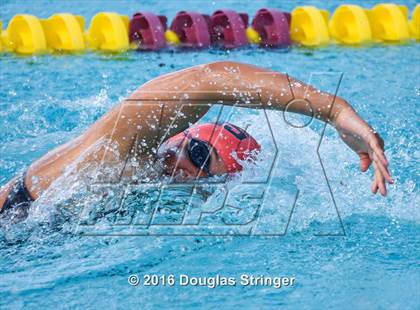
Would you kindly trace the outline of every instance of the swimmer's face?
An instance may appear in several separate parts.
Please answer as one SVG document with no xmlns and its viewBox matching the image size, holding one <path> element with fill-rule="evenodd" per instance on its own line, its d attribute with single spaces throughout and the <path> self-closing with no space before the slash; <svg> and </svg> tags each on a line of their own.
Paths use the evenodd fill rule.
<svg viewBox="0 0 420 310">
<path fill-rule="evenodd" d="M 159 151 L 159 158 L 163 159 L 164 170 L 165 174 L 186 180 L 192 180 L 198 177 L 208 177 L 208 174 L 193 163 L 189 157 L 188 152 L 188 148 L 190 141 L 187 139 L 180 139 L 173 141 L 168 141 L 162 145 Z M 210 148 L 210 162 L 209 171 L 211 175 L 221 175 L 227 172 L 226 167 L 214 148 Z"/>
</svg>

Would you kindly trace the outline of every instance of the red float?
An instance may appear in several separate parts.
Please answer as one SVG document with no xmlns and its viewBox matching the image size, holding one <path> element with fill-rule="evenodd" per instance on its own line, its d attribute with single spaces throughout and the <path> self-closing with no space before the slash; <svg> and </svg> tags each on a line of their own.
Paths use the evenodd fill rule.
<svg viewBox="0 0 420 310">
<path fill-rule="evenodd" d="M 180 40 L 182 46 L 197 48 L 206 48 L 210 46 L 211 42 L 209 27 L 209 22 L 210 23 L 208 15 L 203 15 L 199 13 L 190 11 L 182 11 L 177 13 L 177 14 L 172 22 L 170 29 L 176 33 Z"/>
<path fill-rule="evenodd" d="M 247 14 L 240 14 L 232 10 L 216 10 L 210 18 L 210 24 L 212 40 L 212 43 L 223 46 L 225 48 L 234 48 L 243 46 L 248 44 L 248 42 L 245 31 L 248 23 L 248 18 Z"/>
<path fill-rule="evenodd" d="M 140 12 L 134 14 L 129 24 L 129 39 L 131 44 L 133 42 L 138 44 L 140 50 L 157 50 L 165 47 L 166 45 L 164 34 L 167 27 L 167 18 L 164 16 L 158 16 L 152 13 L 148 12 Z"/>
<path fill-rule="evenodd" d="M 254 17 L 252 23 L 252 28 L 257 31 L 261 38 L 261 42 L 260 45 L 267 47 L 280 47 L 287 46 L 291 45 L 290 31 L 289 30 L 291 18 L 290 14 L 273 9 L 269 9 L 263 8 L 258 11 Z"/>
</svg>

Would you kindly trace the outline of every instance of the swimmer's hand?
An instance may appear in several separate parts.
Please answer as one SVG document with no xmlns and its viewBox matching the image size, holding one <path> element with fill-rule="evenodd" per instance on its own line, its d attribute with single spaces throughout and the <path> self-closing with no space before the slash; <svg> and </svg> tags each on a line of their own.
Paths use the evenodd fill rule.
<svg viewBox="0 0 420 310">
<path fill-rule="evenodd" d="M 366 172 L 372 163 L 374 170 L 374 175 L 371 186 L 372 193 L 376 194 L 378 189 L 382 196 L 386 196 L 386 182 L 392 185 L 393 181 L 388 170 L 388 162 L 384 153 L 384 140 L 359 116 L 357 114 L 353 109 L 349 108 L 342 111 L 337 117 L 335 121 L 335 125 L 342 140 L 354 151 L 359 155 L 360 161 L 360 168 L 362 172 Z"/>
</svg>

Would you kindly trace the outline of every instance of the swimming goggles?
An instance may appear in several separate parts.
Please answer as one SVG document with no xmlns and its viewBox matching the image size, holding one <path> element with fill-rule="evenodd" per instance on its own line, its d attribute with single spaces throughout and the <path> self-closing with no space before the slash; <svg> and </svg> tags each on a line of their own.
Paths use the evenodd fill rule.
<svg viewBox="0 0 420 310">
<path fill-rule="evenodd" d="M 189 143 L 187 149 L 187 153 L 190 159 L 194 166 L 201 170 L 205 171 L 211 177 L 210 168 L 210 163 L 211 159 L 210 152 L 211 148 L 209 144 L 201 140 L 191 138 L 186 135 L 189 140 Z"/>
</svg>

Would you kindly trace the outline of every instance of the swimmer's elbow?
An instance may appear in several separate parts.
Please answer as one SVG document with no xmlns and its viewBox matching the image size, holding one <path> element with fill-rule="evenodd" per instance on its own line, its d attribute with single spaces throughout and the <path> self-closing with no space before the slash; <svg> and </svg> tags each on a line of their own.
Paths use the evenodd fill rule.
<svg viewBox="0 0 420 310">
<path fill-rule="evenodd" d="M 233 61 L 218 61 L 209 63 L 202 66 L 203 72 L 208 73 L 219 73 L 225 75 L 232 75 L 236 80 L 239 76 L 244 77 L 248 77 L 253 78 L 257 74 L 263 72 L 267 73 L 270 72 L 276 75 L 280 75 L 285 76 L 283 74 L 266 69 L 250 64 Z"/>
<path fill-rule="evenodd" d="M 207 65 L 212 66 L 226 66 L 239 65 L 243 65 L 243 63 L 235 61 L 225 60 L 221 60 L 223 61 L 215 61 L 207 64 Z"/>
<path fill-rule="evenodd" d="M 212 62 L 205 65 L 203 67 L 204 70 L 216 71 L 221 70 L 226 71 L 227 68 L 238 67 L 245 66 L 246 64 L 238 62 L 232 61 L 214 61 L 216 62 Z"/>
<path fill-rule="evenodd" d="M 217 81 L 224 80 L 239 81 L 238 77 L 240 76 L 242 77 L 249 76 L 249 73 L 254 73 L 258 68 L 247 64 L 234 61 L 216 61 L 202 65 L 201 70 L 203 75 L 207 81 Z"/>
</svg>

